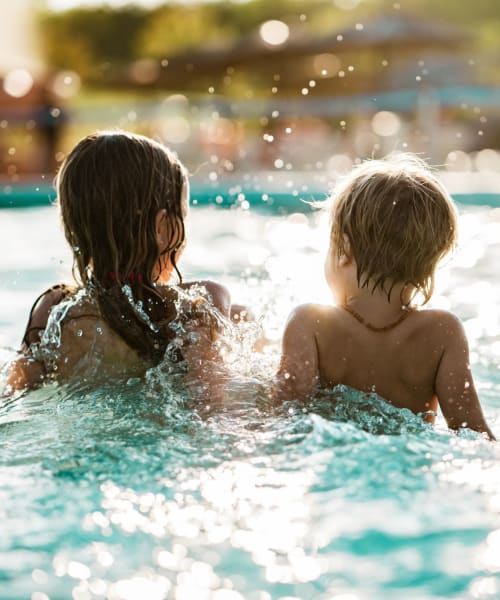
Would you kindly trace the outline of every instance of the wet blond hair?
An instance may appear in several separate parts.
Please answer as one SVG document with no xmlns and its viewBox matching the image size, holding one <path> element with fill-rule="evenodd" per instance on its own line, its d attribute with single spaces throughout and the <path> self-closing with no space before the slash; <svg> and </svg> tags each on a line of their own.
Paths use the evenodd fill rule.
<svg viewBox="0 0 500 600">
<path fill-rule="evenodd" d="M 414 294 L 421 293 L 424 305 L 432 297 L 435 272 L 438 262 L 451 251 L 456 243 L 457 218 L 453 201 L 444 187 L 431 172 L 425 162 L 412 154 L 393 154 L 381 160 L 369 160 L 358 165 L 339 184 L 333 193 L 331 239 L 332 247 L 340 256 L 346 252 L 344 235 L 349 239 L 350 251 L 356 262 L 358 286 L 370 288 L 372 292 L 379 289 L 387 293 L 389 300 L 394 286 L 398 284 L 413 286 Z"/>
</svg>

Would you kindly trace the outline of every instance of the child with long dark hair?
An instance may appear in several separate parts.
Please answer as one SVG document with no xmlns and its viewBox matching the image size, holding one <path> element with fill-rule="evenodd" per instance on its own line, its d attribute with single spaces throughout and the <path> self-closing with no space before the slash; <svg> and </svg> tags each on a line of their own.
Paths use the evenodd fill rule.
<svg viewBox="0 0 500 600">
<path fill-rule="evenodd" d="M 97 132 L 81 140 L 68 155 L 57 176 L 57 193 L 65 235 L 73 251 L 76 286 L 56 285 L 38 298 L 31 311 L 19 358 L 12 366 L 8 382 L 12 389 L 33 387 L 47 380 L 64 381 L 75 377 L 87 379 L 138 376 L 161 361 L 167 351 L 172 359 L 184 362 L 188 370 L 199 369 L 205 359 L 213 357 L 215 339 L 224 317 L 230 314 L 230 299 L 226 288 L 208 281 L 170 285 L 173 270 L 183 282 L 177 264 L 186 242 L 185 221 L 188 212 L 189 192 L 187 173 L 178 158 L 162 145 L 148 138 L 126 132 Z"/>
</svg>

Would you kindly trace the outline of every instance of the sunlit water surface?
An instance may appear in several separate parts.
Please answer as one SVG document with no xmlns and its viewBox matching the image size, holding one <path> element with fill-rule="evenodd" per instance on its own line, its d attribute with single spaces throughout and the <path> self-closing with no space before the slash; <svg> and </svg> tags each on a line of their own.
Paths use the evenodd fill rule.
<svg viewBox="0 0 500 600">
<path fill-rule="evenodd" d="M 209 277 L 227 284 L 235 300 L 252 306 L 270 343 L 264 355 L 252 355 L 249 341 L 242 333 L 224 389 L 226 400 L 222 407 L 210 406 L 210 399 L 193 406 L 162 372 L 152 372 L 145 383 L 135 381 L 93 390 L 53 385 L 3 403 L 0 410 L 0 598 L 15 599 L 214 600 L 328 599 L 351 600 L 454 598 L 500 598 L 500 449 L 473 434 L 451 435 L 440 420 L 434 429 L 409 413 L 346 389 L 325 394 L 309 407 L 289 405 L 273 412 L 268 403 L 269 380 L 277 361 L 279 336 L 290 308 L 302 301 L 330 301 L 321 270 L 329 231 L 325 214 L 272 216 L 242 210 L 192 210 L 189 245 L 182 262 L 186 278 Z M 474 373 L 484 409 L 494 432 L 500 438 L 500 323 L 499 316 L 500 212 L 492 208 L 461 208 L 461 244 L 453 259 L 440 271 L 434 305 L 454 310 L 463 318 L 470 338 Z M 0 359 L 5 362 L 19 342 L 29 306 L 36 295 L 54 281 L 69 280 L 70 260 L 59 226 L 55 208 L 3 211 L 0 215 L 4 244 L 0 259 Z"/>
</svg>

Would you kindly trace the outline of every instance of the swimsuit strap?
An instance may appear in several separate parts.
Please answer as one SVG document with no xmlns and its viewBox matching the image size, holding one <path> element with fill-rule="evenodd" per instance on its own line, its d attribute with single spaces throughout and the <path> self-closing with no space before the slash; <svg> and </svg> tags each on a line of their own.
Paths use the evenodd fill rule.
<svg viewBox="0 0 500 600">
<path fill-rule="evenodd" d="M 346 304 L 343 304 L 341 307 L 347 312 L 351 314 L 359 323 L 363 325 L 368 329 L 375 332 L 383 332 L 388 331 L 394 328 L 407 318 L 414 310 L 413 308 L 403 308 L 403 313 L 399 316 L 397 320 L 387 325 L 380 327 L 374 325 L 368 322 L 360 315 L 356 311 Z"/>
<path fill-rule="evenodd" d="M 28 318 L 28 322 L 22 341 L 22 345 L 29 347 L 33 341 L 29 341 L 28 337 L 29 337 L 31 332 L 35 332 L 44 331 L 45 326 L 31 326 L 34 311 L 41 299 L 50 293 L 57 290 L 61 290 L 61 297 L 53 305 L 53 306 L 58 304 L 69 295 L 73 291 L 70 287 L 64 284 L 57 284 L 48 289 L 38 296 L 31 307 Z"/>
</svg>

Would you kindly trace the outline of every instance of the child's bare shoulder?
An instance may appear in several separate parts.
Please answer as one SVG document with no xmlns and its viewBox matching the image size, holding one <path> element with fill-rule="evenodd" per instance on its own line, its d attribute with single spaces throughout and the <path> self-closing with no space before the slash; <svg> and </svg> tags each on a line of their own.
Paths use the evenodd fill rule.
<svg viewBox="0 0 500 600">
<path fill-rule="evenodd" d="M 437 334 L 446 334 L 460 331 L 461 333 L 463 330 L 463 326 L 461 320 L 456 315 L 449 311 L 442 309 L 432 309 L 423 309 L 416 312 L 421 324 L 426 327 L 433 328 Z"/>
<path fill-rule="evenodd" d="M 230 310 L 231 300 L 229 291 L 222 285 L 210 280 L 201 280 L 197 281 L 189 282 L 180 285 L 181 289 L 190 290 L 200 288 L 208 295 L 210 300 L 213 304 L 222 314 L 227 316 Z"/>
<path fill-rule="evenodd" d="M 303 328 L 315 329 L 320 328 L 328 322 L 334 320 L 338 314 L 338 308 L 334 306 L 329 306 L 320 304 L 309 303 L 299 305 L 293 309 L 289 315 L 287 325 L 288 327 L 299 326 Z"/>
<path fill-rule="evenodd" d="M 458 343 L 463 344 L 466 337 L 464 327 L 460 319 L 454 314 L 446 310 L 440 309 L 424 309 L 416 312 L 416 320 L 417 327 L 423 331 L 426 339 L 432 341 L 435 346 L 445 348 Z"/>
<path fill-rule="evenodd" d="M 74 292 L 74 287 L 62 283 L 54 285 L 38 296 L 32 306 L 25 333 L 22 342 L 23 348 L 26 349 L 33 343 L 39 341 L 39 335 L 46 327 L 52 308 L 58 304 Z"/>
</svg>

